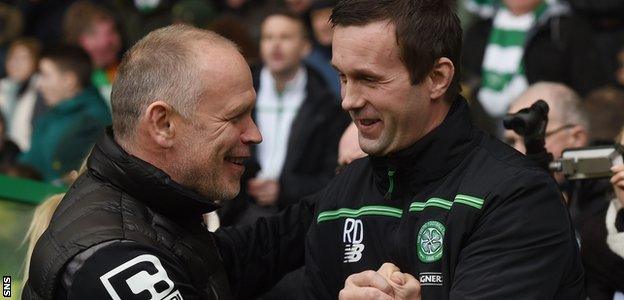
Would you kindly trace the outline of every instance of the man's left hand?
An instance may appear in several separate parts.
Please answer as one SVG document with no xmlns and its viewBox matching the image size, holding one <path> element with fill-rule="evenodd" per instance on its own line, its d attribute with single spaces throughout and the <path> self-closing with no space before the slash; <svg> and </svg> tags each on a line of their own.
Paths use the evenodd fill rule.
<svg viewBox="0 0 624 300">
<path fill-rule="evenodd" d="M 420 283 L 410 274 L 400 272 L 399 268 L 390 263 L 385 263 L 375 272 L 370 270 L 355 274 L 348 277 L 345 283 L 345 287 L 340 291 L 339 300 L 361 299 L 412 300 L 421 300 Z"/>
<path fill-rule="evenodd" d="M 254 178 L 248 181 L 248 192 L 251 196 L 255 198 L 258 205 L 263 206 L 270 206 L 275 205 L 279 196 L 279 182 L 275 180 Z"/>
</svg>

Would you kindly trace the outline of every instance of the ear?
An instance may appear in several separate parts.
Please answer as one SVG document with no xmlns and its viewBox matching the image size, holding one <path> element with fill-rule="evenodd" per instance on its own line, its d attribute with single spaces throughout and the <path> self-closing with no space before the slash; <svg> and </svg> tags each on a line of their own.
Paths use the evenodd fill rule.
<svg viewBox="0 0 624 300">
<path fill-rule="evenodd" d="M 589 137 L 588 133 L 585 129 L 585 128 L 579 125 L 577 125 L 570 129 L 570 136 L 572 140 L 571 143 L 574 147 L 583 147 L 587 145 L 589 141 Z"/>
<path fill-rule="evenodd" d="M 450 85 L 454 75 L 454 66 L 450 59 L 444 57 L 440 57 L 435 63 L 431 71 L 428 76 L 430 84 L 430 96 L 432 99 L 436 99 L 440 98 L 445 95 L 447 90 Z"/>
<path fill-rule="evenodd" d="M 146 123 L 146 128 L 150 137 L 155 143 L 164 148 L 171 148 L 174 144 L 177 127 L 175 125 L 176 123 L 174 119 L 175 110 L 168 104 L 162 101 L 157 101 L 150 104 L 146 110 L 144 116 L 144 120 Z"/>
</svg>

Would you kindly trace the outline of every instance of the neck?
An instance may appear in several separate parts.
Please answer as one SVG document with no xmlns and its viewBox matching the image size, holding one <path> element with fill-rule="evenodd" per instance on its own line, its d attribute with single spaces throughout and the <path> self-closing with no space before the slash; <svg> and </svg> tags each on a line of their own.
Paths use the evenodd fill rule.
<svg viewBox="0 0 624 300">
<path fill-rule="evenodd" d="M 148 134 L 139 132 L 140 128 L 136 128 L 137 132 L 132 133 L 127 137 L 122 138 L 115 136 L 115 140 L 128 154 L 138 158 L 161 170 L 168 175 L 175 181 L 179 182 L 175 172 L 175 166 L 168 162 L 175 161 L 175 160 L 171 158 L 171 152 L 154 143 L 147 138 Z"/>
<path fill-rule="evenodd" d="M 296 67 L 292 69 L 277 73 L 271 72 L 271 74 L 275 80 L 275 84 L 276 90 L 280 93 L 284 91 L 287 84 L 290 81 L 295 77 L 299 69 L 298 65 L 297 67 Z"/>
<path fill-rule="evenodd" d="M 537 7 L 525 7 L 509 8 L 509 7 L 507 8 L 513 15 L 518 16 L 519 16 L 532 12 Z"/>
<path fill-rule="evenodd" d="M 432 106 L 430 111 L 430 115 L 433 116 L 429 123 L 430 125 L 426 127 L 421 138 L 428 134 L 442 124 L 448 113 L 450 109 L 451 105 L 447 100 L 440 98 L 438 103 L 434 106 Z"/>
</svg>

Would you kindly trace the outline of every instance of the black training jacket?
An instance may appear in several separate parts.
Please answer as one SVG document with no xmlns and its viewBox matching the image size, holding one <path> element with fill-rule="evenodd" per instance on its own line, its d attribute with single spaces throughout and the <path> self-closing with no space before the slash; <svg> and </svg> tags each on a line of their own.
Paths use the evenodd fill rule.
<svg viewBox="0 0 624 300">
<path fill-rule="evenodd" d="M 355 161 L 318 195 L 314 219 L 307 236 L 306 253 L 305 290 L 312 299 L 336 299 L 348 275 L 370 269 L 376 270 L 385 262 L 391 262 L 420 280 L 422 299 L 584 299 L 584 273 L 569 216 L 556 183 L 547 173 L 534 166 L 518 152 L 473 126 L 469 116 L 469 108 L 464 99 L 459 97 L 455 101 L 442 124 L 413 145 L 388 157 L 369 157 Z"/>
<path fill-rule="evenodd" d="M 58 206 L 48 228 L 36 244 L 32 257 L 28 279 L 23 292 L 23 299 L 225 299 L 246 299 L 262 293 L 273 285 L 285 274 L 303 264 L 304 239 L 312 211 L 305 200 L 284 210 L 280 215 L 259 220 L 254 227 L 224 228 L 213 235 L 202 224 L 202 214 L 216 209 L 218 205 L 195 192 L 176 183 L 160 169 L 126 152 L 114 140 L 111 129 L 98 141 L 88 159 L 87 171 L 77 179 Z"/>
</svg>

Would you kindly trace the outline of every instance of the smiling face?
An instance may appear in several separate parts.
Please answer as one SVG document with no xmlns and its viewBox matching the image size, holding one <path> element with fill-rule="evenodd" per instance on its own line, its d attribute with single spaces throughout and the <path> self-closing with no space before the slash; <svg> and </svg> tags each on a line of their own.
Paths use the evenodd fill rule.
<svg viewBox="0 0 624 300">
<path fill-rule="evenodd" d="M 341 79 L 342 108 L 349 112 L 357 127 L 360 146 L 367 154 L 379 156 L 389 154 L 410 146 L 435 127 L 434 121 L 435 116 L 430 113 L 432 102 L 427 88 L 428 78 L 419 84 L 412 85 L 409 72 L 401 60 L 395 34 L 395 26 L 385 21 L 380 21 L 361 26 L 336 26 L 334 34 L 332 63 L 339 72 Z"/>
<path fill-rule="evenodd" d="M 251 73 L 243 57 L 233 47 L 222 47 L 223 49 L 213 50 L 199 55 L 201 61 L 197 64 L 202 65 L 202 78 L 205 88 L 194 114 L 189 121 L 183 124 L 180 133 L 182 140 L 179 150 L 180 161 L 177 165 L 178 171 L 182 178 L 180 183 L 197 191 L 201 194 L 216 201 L 233 199 L 240 191 L 240 179 L 244 171 L 243 161 L 250 157 L 250 145 L 259 143 L 262 137 L 251 117 L 256 95 L 252 83 Z M 225 59 L 214 60 L 212 55 Z"/>
</svg>

